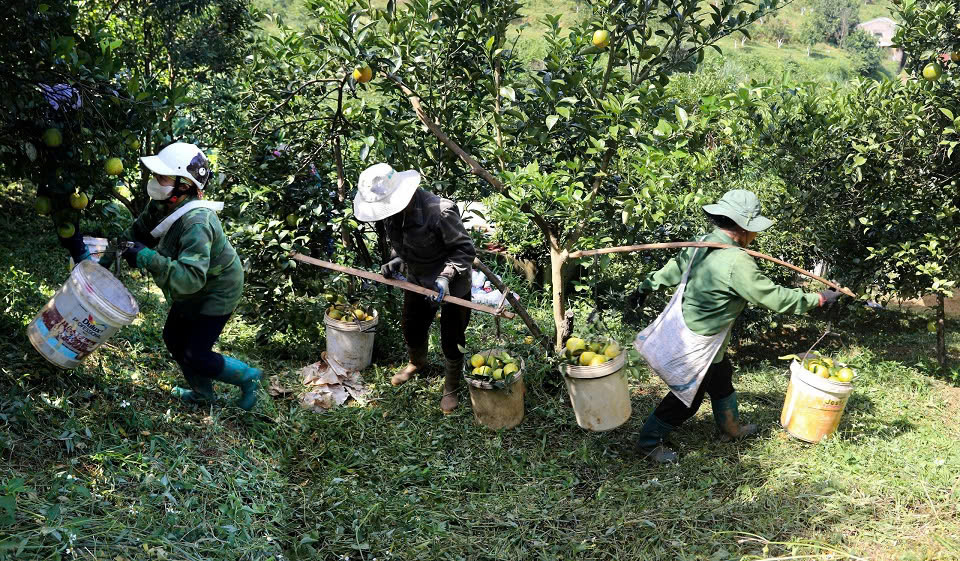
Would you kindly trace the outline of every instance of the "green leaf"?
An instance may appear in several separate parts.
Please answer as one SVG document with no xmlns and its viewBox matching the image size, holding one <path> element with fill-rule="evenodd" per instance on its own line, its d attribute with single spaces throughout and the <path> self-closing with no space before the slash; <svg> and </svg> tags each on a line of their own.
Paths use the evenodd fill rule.
<svg viewBox="0 0 960 561">
<path fill-rule="evenodd" d="M 946 117 L 952 121 L 953 119 L 954 121 L 954 114 L 949 109 L 945 108 L 941 108 L 940 110 Z"/>
<path fill-rule="evenodd" d="M 4 495 L 0 497 L 0 526 L 7 526 L 13 524 L 15 520 L 16 500 L 14 495 Z"/>
<path fill-rule="evenodd" d="M 668 122 L 663 119 L 660 119 L 658 124 L 652 133 L 656 136 L 662 136 L 666 137 L 671 135 L 673 131 L 673 127 Z"/>
<path fill-rule="evenodd" d="M 678 120 L 684 129 L 687 125 L 689 121 L 687 112 L 681 107 L 678 104 L 675 108 L 675 112 Z"/>
<path fill-rule="evenodd" d="M 516 102 L 516 98 L 514 89 L 508 86 L 502 86 L 499 92 L 501 96 L 509 99 L 513 102 Z"/>
<path fill-rule="evenodd" d="M 555 125 L 561 116 L 555 114 L 547 117 L 545 120 L 546 125 L 548 130 L 552 130 Z"/>
</svg>

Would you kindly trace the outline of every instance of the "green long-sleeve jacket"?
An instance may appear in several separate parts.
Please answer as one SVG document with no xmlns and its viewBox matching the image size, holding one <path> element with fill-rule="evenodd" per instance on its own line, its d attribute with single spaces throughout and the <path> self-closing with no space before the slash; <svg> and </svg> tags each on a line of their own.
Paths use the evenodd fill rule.
<svg viewBox="0 0 960 561">
<path fill-rule="evenodd" d="M 228 315 L 236 309 L 242 294 L 244 275 L 241 261 L 226 236 L 215 212 L 207 208 L 194 209 L 179 218 L 159 241 L 149 234 L 171 212 L 164 203 L 151 200 L 146 208 L 124 234 L 125 239 L 138 241 L 152 249 L 144 249 L 137 256 L 138 267 L 148 270 L 170 303 L 195 303 L 191 307 L 197 314 L 216 316 Z M 175 210 L 192 198 L 179 203 Z"/>
<path fill-rule="evenodd" d="M 774 312 L 800 314 L 819 306 L 819 295 L 777 285 L 761 272 L 753 257 L 737 248 L 721 249 L 711 249 L 701 248 L 693 265 L 684 295 L 682 310 L 685 322 L 692 331 L 701 335 L 714 335 L 721 332 L 741 314 L 748 302 L 766 307 Z M 648 292 L 679 285 L 696 248 L 687 248 L 641 284 L 641 291 Z M 734 241 L 718 228 L 701 240 L 736 245 Z M 729 332 L 714 362 L 718 362 L 723 359 L 730 337 Z"/>
</svg>

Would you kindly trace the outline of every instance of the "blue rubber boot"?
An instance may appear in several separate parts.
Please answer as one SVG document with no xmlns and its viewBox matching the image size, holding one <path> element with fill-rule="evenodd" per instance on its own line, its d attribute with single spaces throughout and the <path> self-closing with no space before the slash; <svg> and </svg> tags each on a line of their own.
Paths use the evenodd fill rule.
<svg viewBox="0 0 960 561">
<path fill-rule="evenodd" d="M 190 389 L 178 386 L 171 389 L 171 394 L 186 403 L 193 404 L 208 404 L 214 401 L 214 392 L 211 378 L 206 377 L 188 376 L 184 374 Z"/>
<path fill-rule="evenodd" d="M 213 379 L 237 386 L 241 388 L 241 396 L 234 404 L 240 408 L 249 411 L 257 402 L 257 393 L 262 375 L 262 371 L 247 364 L 235 358 L 224 355 L 224 370 Z"/>
<path fill-rule="evenodd" d="M 714 418 L 721 435 L 720 440 L 724 442 L 741 439 L 752 435 L 756 433 L 758 429 L 756 424 L 741 425 L 739 422 L 738 405 L 737 395 L 735 391 L 730 395 L 720 399 L 714 399 L 711 395 L 711 400 Z"/>
<path fill-rule="evenodd" d="M 664 437 L 677 428 L 664 422 L 651 413 L 642 427 L 641 432 L 637 440 L 637 447 L 639 451 L 646 459 L 659 464 L 676 463 L 678 458 L 676 453 L 663 445 L 662 442 Z"/>
</svg>

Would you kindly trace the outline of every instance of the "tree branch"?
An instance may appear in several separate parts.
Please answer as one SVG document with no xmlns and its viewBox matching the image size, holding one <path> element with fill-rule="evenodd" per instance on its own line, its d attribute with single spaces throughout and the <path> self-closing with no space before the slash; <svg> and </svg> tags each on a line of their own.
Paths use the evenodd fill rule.
<svg viewBox="0 0 960 561">
<path fill-rule="evenodd" d="M 415 111 L 419 119 L 438 140 L 457 155 L 467 166 L 473 174 L 483 179 L 500 193 L 506 195 L 506 189 L 503 183 L 484 168 L 470 155 L 444 133 L 425 110 L 418 95 L 409 88 L 395 75 L 387 72 L 388 79 L 398 86 L 408 100 Z M 559 241 L 551 226 L 530 204 L 525 202 L 520 205 L 521 211 L 530 216 L 532 220 L 548 238 L 551 247 L 559 248 Z"/>
</svg>

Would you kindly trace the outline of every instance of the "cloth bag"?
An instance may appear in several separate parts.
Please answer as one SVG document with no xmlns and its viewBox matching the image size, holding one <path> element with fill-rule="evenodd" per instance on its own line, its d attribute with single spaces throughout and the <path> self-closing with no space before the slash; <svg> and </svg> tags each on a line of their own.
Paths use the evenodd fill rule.
<svg viewBox="0 0 960 561">
<path fill-rule="evenodd" d="M 683 318 L 682 309 L 683 296 L 692 266 L 701 248 L 697 248 L 694 253 L 678 287 L 667 306 L 656 319 L 635 337 L 634 346 L 651 368 L 667 385 L 672 393 L 689 408 L 706 373 L 721 347 L 733 322 L 718 334 L 707 336 L 697 334 L 688 328 Z"/>
</svg>

